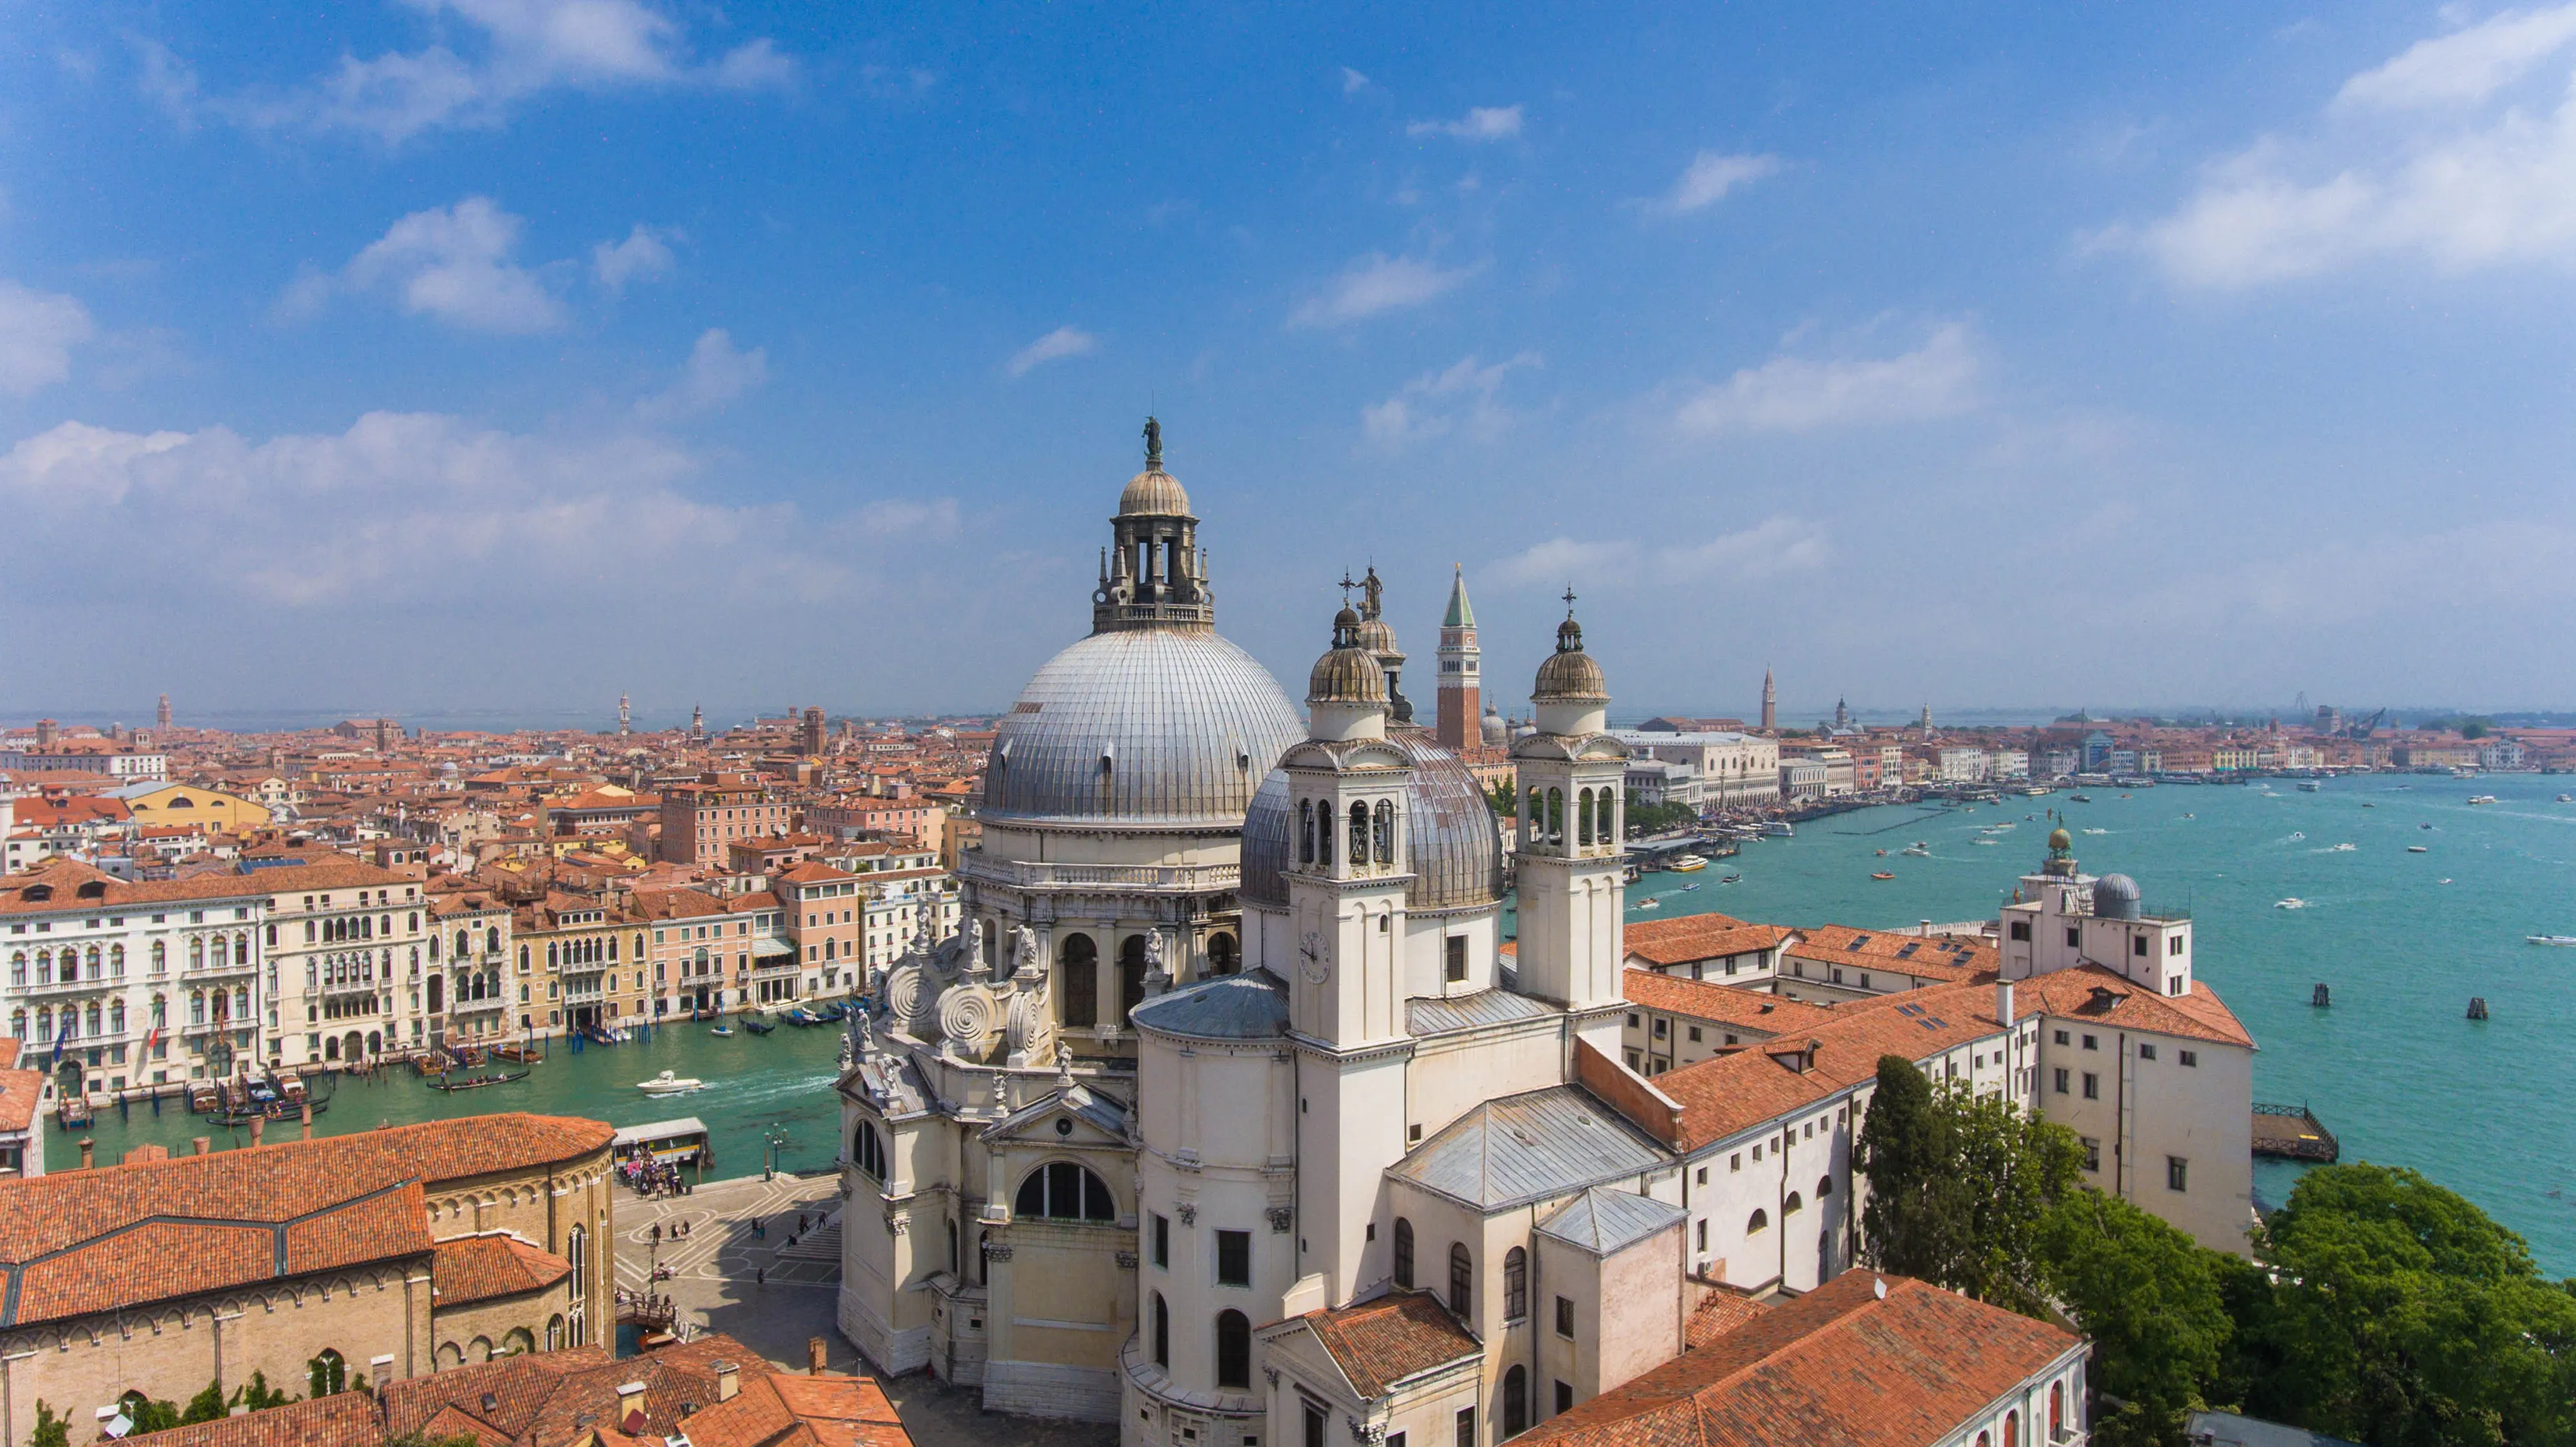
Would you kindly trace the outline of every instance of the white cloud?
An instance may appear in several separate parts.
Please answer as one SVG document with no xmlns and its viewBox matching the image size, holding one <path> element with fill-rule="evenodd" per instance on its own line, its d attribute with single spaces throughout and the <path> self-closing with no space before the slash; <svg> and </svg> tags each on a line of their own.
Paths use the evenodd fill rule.
<svg viewBox="0 0 2576 1447">
<path fill-rule="evenodd" d="M 1355 69 L 1345 66 L 1340 71 L 1343 94 L 1349 95 L 1367 88 L 1370 84 L 1369 77 Z"/>
<path fill-rule="evenodd" d="M 1517 104 L 1506 107 L 1474 107 L 1458 119 L 1447 121 L 1424 120 L 1411 123 L 1406 128 L 1407 135 L 1416 138 L 1439 136 L 1475 143 L 1503 140 L 1519 136 L 1523 125 L 1523 107 Z"/>
<path fill-rule="evenodd" d="M 1672 213 L 1685 213 L 1702 209 L 1719 201 L 1735 189 L 1775 175 L 1786 167 L 1777 155 L 1701 151 L 1686 169 L 1669 195 L 1660 202 L 1659 209 Z"/>
<path fill-rule="evenodd" d="M 597 436 L 533 435 L 479 428 L 451 415 L 367 413 L 340 434 L 283 435 L 254 443 L 226 429 L 135 434 L 69 421 L 0 452 L 0 496 L 32 550 L 62 556 L 27 562 L 25 586 L 48 586 L 77 572 L 78 539 L 110 528 L 163 597 L 183 595 L 228 604 L 215 610 L 253 626 L 263 617 L 358 613 L 421 618 L 420 607 L 495 609 L 524 619 L 549 603 L 580 604 L 600 580 L 649 569 L 661 584 L 696 597 L 813 601 L 863 592 L 850 545 L 861 536 L 952 536 L 960 525 L 951 499 L 880 499 L 838 519 L 805 517 L 790 505 L 719 506 L 694 500 L 685 490 L 701 460 L 669 440 L 634 431 Z"/>
<path fill-rule="evenodd" d="M 2576 39 L 2576 5 L 2508 14 L 2419 44 L 2381 66 L 2351 78 L 2312 131 L 2266 138 L 2209 166 L 2197 190 L 2170 214 L 2141 227 L 2111 226 L 2084 239 L 2092 247 L 2140 249 L 2177 285 L 2238 289 L 2326 273 L 2372 258 L 2411 257 L 2452 273 L 2519 263 L 2576 263 L 2576 91 L 2563 60 L 2528 86 L 2519 86 Z"/>
<path fill-rule="evenodd" d="M 629 281 L 665 279 L 676 272 L 676 258 L 661 233 L 638 222 L 624 241 L 596 243 L 592 253 L 594 274 L 601 285 L 613 292 L 620 292 Z"/>
<path fill-rule="evenodd" d="M 538 275 L 513 261 L 523 220 L 499 209 L 488 197 L 473 196 L 448 207 L 415 212 L 396 221 L 384 236 L 361 251 L 334 277 L 308 273 L 289 289 L 281 308 L 290 315 L 311 311 L 335 291 L 390 293 L 405 311 L 478 332 L 521 334 L 553 330 L 567 321 L 566 309 Z"/>
<path fill-rule="evenodd" d="M 796 79 L 797 65 L 766 37 L 752 39 L 709 60 L 700 60 L 680 22 L 640 0 L 408 0 L 438 23 L 454 20 L 459 49 L 440 42 L 415 51 L 389 51 L 367 60 L 344 55 L 336 68 L 295 89 L 205 98 L 192 71 L 156 43 L 144 42 L 143 91 L 186 124 L 202 113 L 258 130 L 361 131 L 391 143 L 444 127 L 491 127 L 502 123 L 517 103 L 558 88 L 593 92 L 642 87 L 750 90 L 788 86 Z"/>
<path fill-rule="evenodd" d="M 639 401 L 637 414 L 647 420 L 676 420 L 712 411 L 766 382 L 768 373 L 765 349 L 738 350 L 725 329 L 709 329 L 697 339 L 680 376 L 669 389 Z"/>
<path fill-rule="evenodd" d="M 1097 350 L 1098 338 L 1067 324 L 1034 341 L 1012 356 L 1005 366 L 1010 376 L 1017 378 L 1039 366 L 1056 361 L 1089 354 Z"/>
<path fill-rule="evenodd" d="M 1706 435 L 1810 431 L 1834 427 L 1877 425 L 1950 416 L 1974 405 L 1983 368 L 1980 345 L 1963 323 L 1939 326 L 1921 348 L 1889 358 L 1820 360 L 1783 356 L 1737 372 L 1724 382 L 1704 387 L 1684 401 L 1674 417 L 1683 432 Z"/>
<path fill-rule="evenodd" d="M 1478 440 L 1490 440 L 1508 427 L 1513 417 L 1500 403 L 1498 394 L 1507 375 L 1516 368 L 1541 366 L 1539 353 L 1527 350 L 1503 361 L 1486 366 L 1473 354 L 1446 368 L 1417 376 L 1390 398 L 1361 408 L 1363 431 L 1370 440 L 1393 448 L 1458 431 Z"/>
<path fill-rule="evenodd" d="M 2576 3 L 2533 12 L 2508 11 L 2454 33 L 2419 42 L 2381 66 L 2350 78 L 2337 95 L 2341 103 L 2395 108 L 2483 101 L 2576 39 Z"/>
<path fill-rule="evenodd" d="M 1288 324 L 1292 327 L 1326 327 L 1347 324 L 1390 309 L 1420 305 L 1450 291 L 1472 274 L 1472 268 L 1444 269 L 1427 260 L 1371 254 L 1355 260 L 1320 293 L 1304 302 L 1292 313 Z"/>
<path fill-rule="evenodd" d="M 68 377 L 71 348 L 92 339 L 96 330 L 87 309 L 72 296 L 35 291 L 10 281 L 0 280 L 0 394 L 23 396 Z"/>
<path fill-rule="evenodd" d="M 1556 538 L 1502 560 L 1494 569 L 1507 583 L 1522 585 L 1579 582 L 1589 589 L 1765 580 L 1815 568 L 1824 562 L 1829 551 L 1821 529 L 1801 519 L 1773 516 L 1755 527 L 1694 542 L 1596 541 Z"/>
</svg>

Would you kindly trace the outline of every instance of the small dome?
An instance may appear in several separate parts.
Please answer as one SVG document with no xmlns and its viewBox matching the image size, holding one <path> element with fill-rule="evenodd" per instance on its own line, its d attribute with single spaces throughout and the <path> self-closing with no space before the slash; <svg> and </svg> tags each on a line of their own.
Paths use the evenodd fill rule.
<svg viewBox="0 0 2576 1447">
<path fill-rule="evenodd" d="M 2069 832 L 2062 826 L 2053 830 L 2047 838 L 2047 847 L 2053 852 L 2065 852 L 2071 849 L 2072 841 Z"/>
<path fill-rule="evenodd" d="M 1333 647 L 1318 659 L 1310 673 L 1308 704 L 1327 703 L 1384 705 L 1390 699 L 1384 670 L 1372 653 L 1358 643 L 1362 625 L 1359 615 L 1345 604 L 1334 619 Z"/>
<path fill-rule="evenodd" d="M 1533 695 L 1535 700 L 1606 703 L 1610 700 L 1605 677 L 1598 663 L 1583 651 L 1580 625 L 1570 615 L 1558 628 L 1557 651 L 1544 661 L 1537 672 Z"/>
<path fill-rule="evenodd" d="M 1191 517 L 1189 498 L 1176 479 L 1156 465 L 1134 476 L 1121 492 L 1118 516 Z"/>
<path fill-rule="evenodd" d="M 1480 728 L 1483 742 L 1488 745 L 1500 746 L 1508 742 L 1508 725 L 1496 709 L 1489 704 L 1482 718 Z"/>
<path fill-rule="evenodd" d="M 2114 873 L 2103 876 L 2095 882 L 2093 889 L 2093 914 L 2098 918 L 2133 920 L 2140 916 L 2141 896 L 2139 887 L 2134 880 L 2123 874 Z"/>
<path fill-rule="evenodd" d="M 1391 627 L 1381 619 L 1367 618 L 1359 622 L 1357 632 L 1358 645 L 1376 655 L 1401 655 Z"/>
<path fill-rule="evenodd" d="M 1406 889 L 1407 908 L 1418 911 L 1493 907 L 1504 897 L 1505 881 L 1501 828 L 1478 778 L 1455 756 L 1416 731 L 1391 734 L 1386 742 L 1406 753 L 1412 764 L 1404 800 L 1409 863 L 1414 874 Z M 1273 769 L 1253 797 L 1243 827 L 1240 897 L 1255 904 L 1286 908 L 1294 835 L 1294 809 L 1286 771 Z"/>
</svg>

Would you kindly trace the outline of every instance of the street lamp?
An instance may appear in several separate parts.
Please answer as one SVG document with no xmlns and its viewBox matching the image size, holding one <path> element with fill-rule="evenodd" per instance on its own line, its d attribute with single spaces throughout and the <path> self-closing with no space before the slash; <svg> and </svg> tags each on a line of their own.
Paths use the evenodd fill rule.
<svg viewBox="0 0 2576 1447">
<path fill-rule="evenodd" d="M 764 1182 L 774 1179 L 775 1157 L 777 1148 L 790 1143 L 782 1126 L 774 1123 L 763 1130 L 764 1150 Z"/>
</svg>

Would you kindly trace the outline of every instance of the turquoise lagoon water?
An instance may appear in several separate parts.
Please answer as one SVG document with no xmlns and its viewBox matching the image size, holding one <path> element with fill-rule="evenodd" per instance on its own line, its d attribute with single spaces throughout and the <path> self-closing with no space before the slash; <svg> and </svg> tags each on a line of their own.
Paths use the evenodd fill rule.
<svg viewBox="0 0 2576 1447">
<path fill-rule="evenodd" d="M 2576 950 L 2529 945 L 2528 934 L 2576 934 L 2576 805 L 2553 802 L 2576 778 L 2488 775 L 2476 779 L 2390 775 L 2329 781 L 2311 794 L 2285 780 L 2250 786 L 2085 787 L 2092 804 L 2071 803 L 2068 793 L 1959 808 L 1879 808 L 1801 824 L 1796 838 L 1763 840 L 1695 875 L 1651 874 L 1629 891 L 1632 921 L 1714 910 L 1764 922 L 1892 927 L 1987 917 L 2043 855 L 2050 807 L 2064 812 L 2083 868 L 2134 876 L 2150 908 L 2188 908 L 2194 917 L 2196 977 L 2214 987 L 2256 1037 L 2255 1098 L 2310 1106 L 2341 1142 L 2343 1158 L 2412 1167 L 2466 1196 L 2527 1239 L 2546 1272 L 2576 1275 Z M 2256 1190 L 2270 1204 L 2285 1199 L 2300 1167 L 2258 1161 Z M 2488 1022 L 2464 1019 L 2472 995 L 2489 1002 Z M 2331 986 L 2331 1008 L 2310 1006 L 2314 984 Z M 1917 839 L 1932 847 L 1929 859 L 1899 854 Z M 2497 805 L 2469 806 L 2471 794 L 2495 794 Z"/>
<path fill-rule="evenodd" d="M 2576 806 L 2552 802 L 2575 779 L 2383 777 L 2329 781 L 2313 795 L 2291 785 L 2086 789 L 2091 805 L 2056 796 L 1961 808 L 1880 808 L 1816 821 L 1693 875 L 1650 874 L 1630 891 L 1632 920 L 1715 910 L 1766 922 L 1889 927 L 1987 917 L 2043 853 L 2049 807 L 2066 811 L 2084 868 L 2135 876 L 2150 907 L 2189 907 L 2196 921 L 2198 970 L 2257 1036 L 2256 1098 L 2312 1105 L 2353 1159 L 2408 1165 L 2463 1193 L 2524 1236 L 2552 1274 L 2576 1274 L 2576 992 L 2576 950 L 2529 946 L 2527 934 L 2576 933 Z M 781 1167 L 826 1166 L 836 1155 L 838 1111 L 830 1089 L 838 1032 L 828 1027 L 719 1039 L 686 1024 L 639 1043 L 556 1054 L 521 1083 L 446 1097 L 406 1074 L 343 1082 L 316 1130 L 332 1133 L 469 1113 L 515 1109 L 588 1115 L 622 1125 L 695 1114 L 713 1129 L 718 1176 L 759 1170 L 765 1133 L 782 1133 Z M 103 1161 L 142 1141 L 179 1149 L 207 1123 L 166 1101 L 162 1113 L 102 1111 L 93 1131 Z M 710 1083 L 679 1099 L 648 1100 L 634 1086 L 664 1068 Z M 2297 1168 L 2268 1161 L 2257 1165 L 2257 1190 L 2274 1203 L 2286 1198 Z M 76 1161 L 73 1138 L 48 1128 L 50 1165 Z M 2463 1020 L 2472 994 L 2489 1001 L 2489 1022 Z M 2332 986 L 2331 1009 L 2309 1006 L 2317 982 Z M 1900 856 L 1915 839 L 1931 845 L 1931 858 Z M 2495 793 L 2498 805 L 2469 807 L 2471 793 Z"/>
</svg>

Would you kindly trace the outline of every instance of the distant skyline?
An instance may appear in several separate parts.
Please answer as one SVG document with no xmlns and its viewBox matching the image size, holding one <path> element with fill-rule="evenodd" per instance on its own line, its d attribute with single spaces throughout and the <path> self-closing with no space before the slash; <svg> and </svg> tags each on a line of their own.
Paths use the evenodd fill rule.
<svg viewBox="0 0 2576 1447">
<path fill-rule="evenodd" d="M 776 697 L 863 715 L 999 707 L 1086 623 L 1093 562 L 1150 411 L 1205 524 L 1220 627 L 1292 685 L 1324 643 L 1341 573 L 1376 562 L 1422 700 L 1451 564 L 1466 567 L 1499 703 L 1518 707 L 1571 585 L 1622 709 L 1752 714 L 1766 665 L 1800 726 L 1838 694 L 1888 710 L 2239 707 L 2299 693 L 2363 712 L 2405 698 L 2490 710 L 2576 708 L 2576 6 L 2441 5 L 1604 7 L 1503 16 L 1453 5 L 1248 11 L 683 3 L 679 0 L 364 0 L 311 15 L 103 0 L 13 5 L 0 91 L 0 719 L 236 711 L 572 716 Z"/>
</svg>

